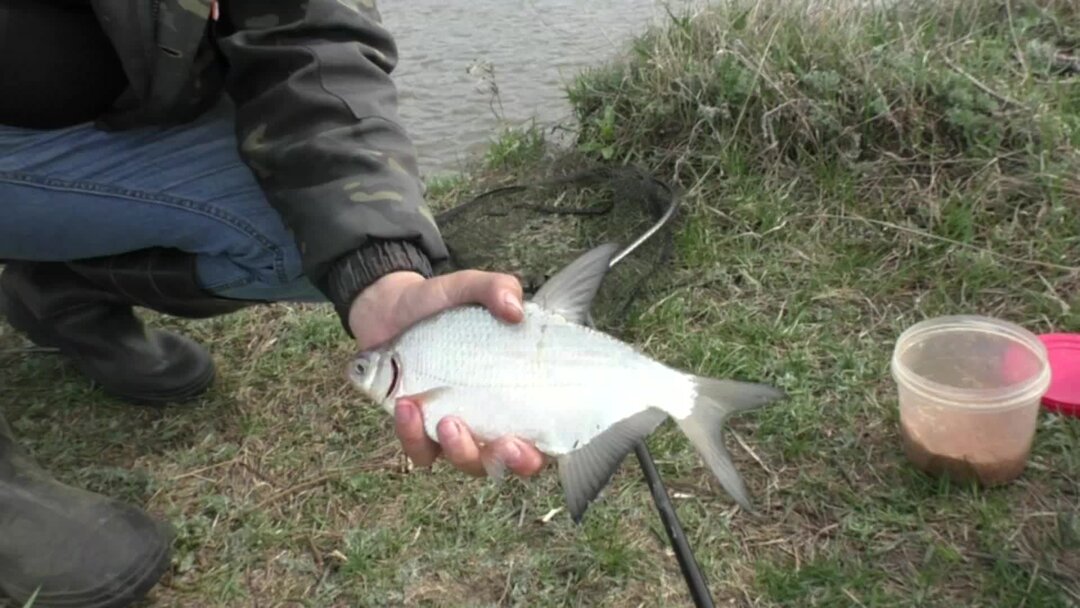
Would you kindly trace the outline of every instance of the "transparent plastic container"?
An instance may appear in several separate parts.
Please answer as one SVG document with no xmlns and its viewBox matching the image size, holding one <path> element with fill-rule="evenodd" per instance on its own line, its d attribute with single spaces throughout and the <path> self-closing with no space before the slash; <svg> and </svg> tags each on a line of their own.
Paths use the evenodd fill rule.
<svg viewBox="0 0 1080 608">
<path fill-rule="evenodd" d="M 1050 369 L 1045 346 L 1034 334 L 1015 324 L 982 316 L 949 316 L 924 321 L 906 330 L 897 340 L 890 369 L 898 388 L 901 435 L 906 456 L 917 467 L 930 475 L 947 477 L 961 483 L 977 482 L 987 487 L 1007 483 L 1020 475 L 1026 467 L 1034 438 L 1041 399 L 1050 385 Z"/>
</svg>

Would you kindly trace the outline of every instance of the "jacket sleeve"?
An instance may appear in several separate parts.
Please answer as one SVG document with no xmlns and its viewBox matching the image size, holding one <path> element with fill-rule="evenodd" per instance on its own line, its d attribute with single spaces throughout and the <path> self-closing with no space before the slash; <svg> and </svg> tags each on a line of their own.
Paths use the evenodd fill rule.
<svg viewBox="0 0 1080 608">
<path fill-rule="evenodd" d="M 412 270 L 431 277 L 434 266 L 448 255 L 426 201 L 413 146 L 397 115 L 397 92 L 390 76 L 397 63 L 397 46 L 382 24 L 374 0 L 222 0 L 214 37 L 229 66 L 225 88 L 237 107 L 237 131 L 242 157 L 289 228 L 293 231 L 304 262 L 305 273 L 333 303 L 347 330 L 346 313 L 355 295 L 385 273 L 398 270 Z"/>
</svg>

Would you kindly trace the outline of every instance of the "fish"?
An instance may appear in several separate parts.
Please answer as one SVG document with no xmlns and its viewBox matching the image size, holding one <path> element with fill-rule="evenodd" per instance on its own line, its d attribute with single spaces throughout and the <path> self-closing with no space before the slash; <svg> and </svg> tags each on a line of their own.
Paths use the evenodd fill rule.
<svg viewBox="0 0 1080 608">
<path fill-rule="evenodd" d="M 404 397 L 421 405 L 426 435 L 438 443 L 437 426 L 445 416 L 459 417 L 482 444 L 510 434 L 531 444 L 556 463 L 567 511 L 578 524 L 631 451 L 670 418 L 686 436 L 727 494 L 748 512 L 755 512 L 744 482 L 731 459 L 722 436 L 728 418 L 788 397 L 783 390 L 761 383 L 698 376 L 663 363 L 642 353 L 638 348 L 594 327 L 589 313 L 618 248 L 614 243 L 603 243 L 578 256 L 541 285 L 524 303 L 524 319 L 514 324 L 497 318 L 480 305 L 461 305 L 420 320 L 383 345 L 357 352 L 347 366 L 346 377 L 365 396 L 392 416 L 396 402 Z M 506 464 L 487 456 L 483 461 L 486 474 L 499 481 L 505 474 Z"/>
</svg>

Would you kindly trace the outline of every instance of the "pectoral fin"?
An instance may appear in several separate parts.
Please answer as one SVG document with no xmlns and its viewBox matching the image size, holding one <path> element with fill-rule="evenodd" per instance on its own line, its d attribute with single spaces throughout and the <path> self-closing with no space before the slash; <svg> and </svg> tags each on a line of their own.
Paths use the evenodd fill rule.
<svg viewBox="0 0 1080 608">
<path fill-rule="evenodd" d="M 450 387 L 437 387 L 423 392 L 412 395 L 407 395 L 400 398 L 405 399 L 416 403 L 422 408 L 426 405 L 431 403 L 449 393 L 451 389 Z"/>
<path fill-rule="evenodd" d="M 592 302 L 609 268 L 610 261 L 617 252 L 617 245 L 611 243 L 596 247 L 580 256 L 548 280 L 533 296 L 532 301 L 547 310 L 559 314 L 571 322 L 584 324 L 587 320 Z"/>
<path fill-rule="evenodd" d="M 446 397 L 452 391 L 451 387 L 444 386 L 433 388 L 422 392 L 400 396 L 397 401 L 404 400 L 413 402 L 418 405 L 422 413 L 425 433 L 432 441 L 438 442 L 437 426 L 440 420 L 430 414 L 426 411 L 428 407 L 438 400 Z"/>
<path fill-rule="evenodd" d="M 497 455 L 488 450 L 481 450 L 481 462 L 489 479 L 493 481 L 497 484 L 501 483 L 505 478 L 508 467 Z"/>
<path fill-rule="evenodd" d="M 636 443 L 646 437 L 665 420 L 666 415 L 662 410 L 648 409 L 617 423 L 574 452 L 559 457 L 558 462 L 561 481 L 568 509 L 574 522 L 580 523 L 586 509 L 608 483 L 629 452 L 633 450 Z"/>
</svg>

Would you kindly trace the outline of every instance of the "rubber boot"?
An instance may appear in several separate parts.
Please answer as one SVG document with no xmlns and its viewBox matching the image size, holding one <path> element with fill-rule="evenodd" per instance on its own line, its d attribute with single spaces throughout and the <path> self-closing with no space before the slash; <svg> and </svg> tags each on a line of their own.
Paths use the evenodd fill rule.
<svg viewBox="0 0 1080 608">
<path fill-rule="evenodd" d="M 72 262 L 9 262 L 0 278 L 0 295 L 8 322 L 39 346 L 58 349 L 83 373 L 111 395 L 130 402 L 147 405 L 161 405 L 189 401 L 204 393 L 214 381 L 215 365 L 206 349 L 185 336 L 158 329 L 147 329 L 134 312 L 137 305 L 177 317 L 204 318 L 229 313 L 254 304 L 246 301 L 226 300 L 206 294 L 196 283 L 194 257 L 173 250 L 155 249 L 117 256 Z"/>
<path fill-rule="evenodd" d="M 158 582 L 171 562 L 172 529 L 136 507 L 90 492 L 61 484 L 35 463 L 15 442 L 10 429 L 0 413 L 0 598 L 5 594 L 22 606 L 37 592 L 32 605 L 38 608 L 69 607 L 116 608 L 129 606 L 143 598 Z"/>
</svg>

